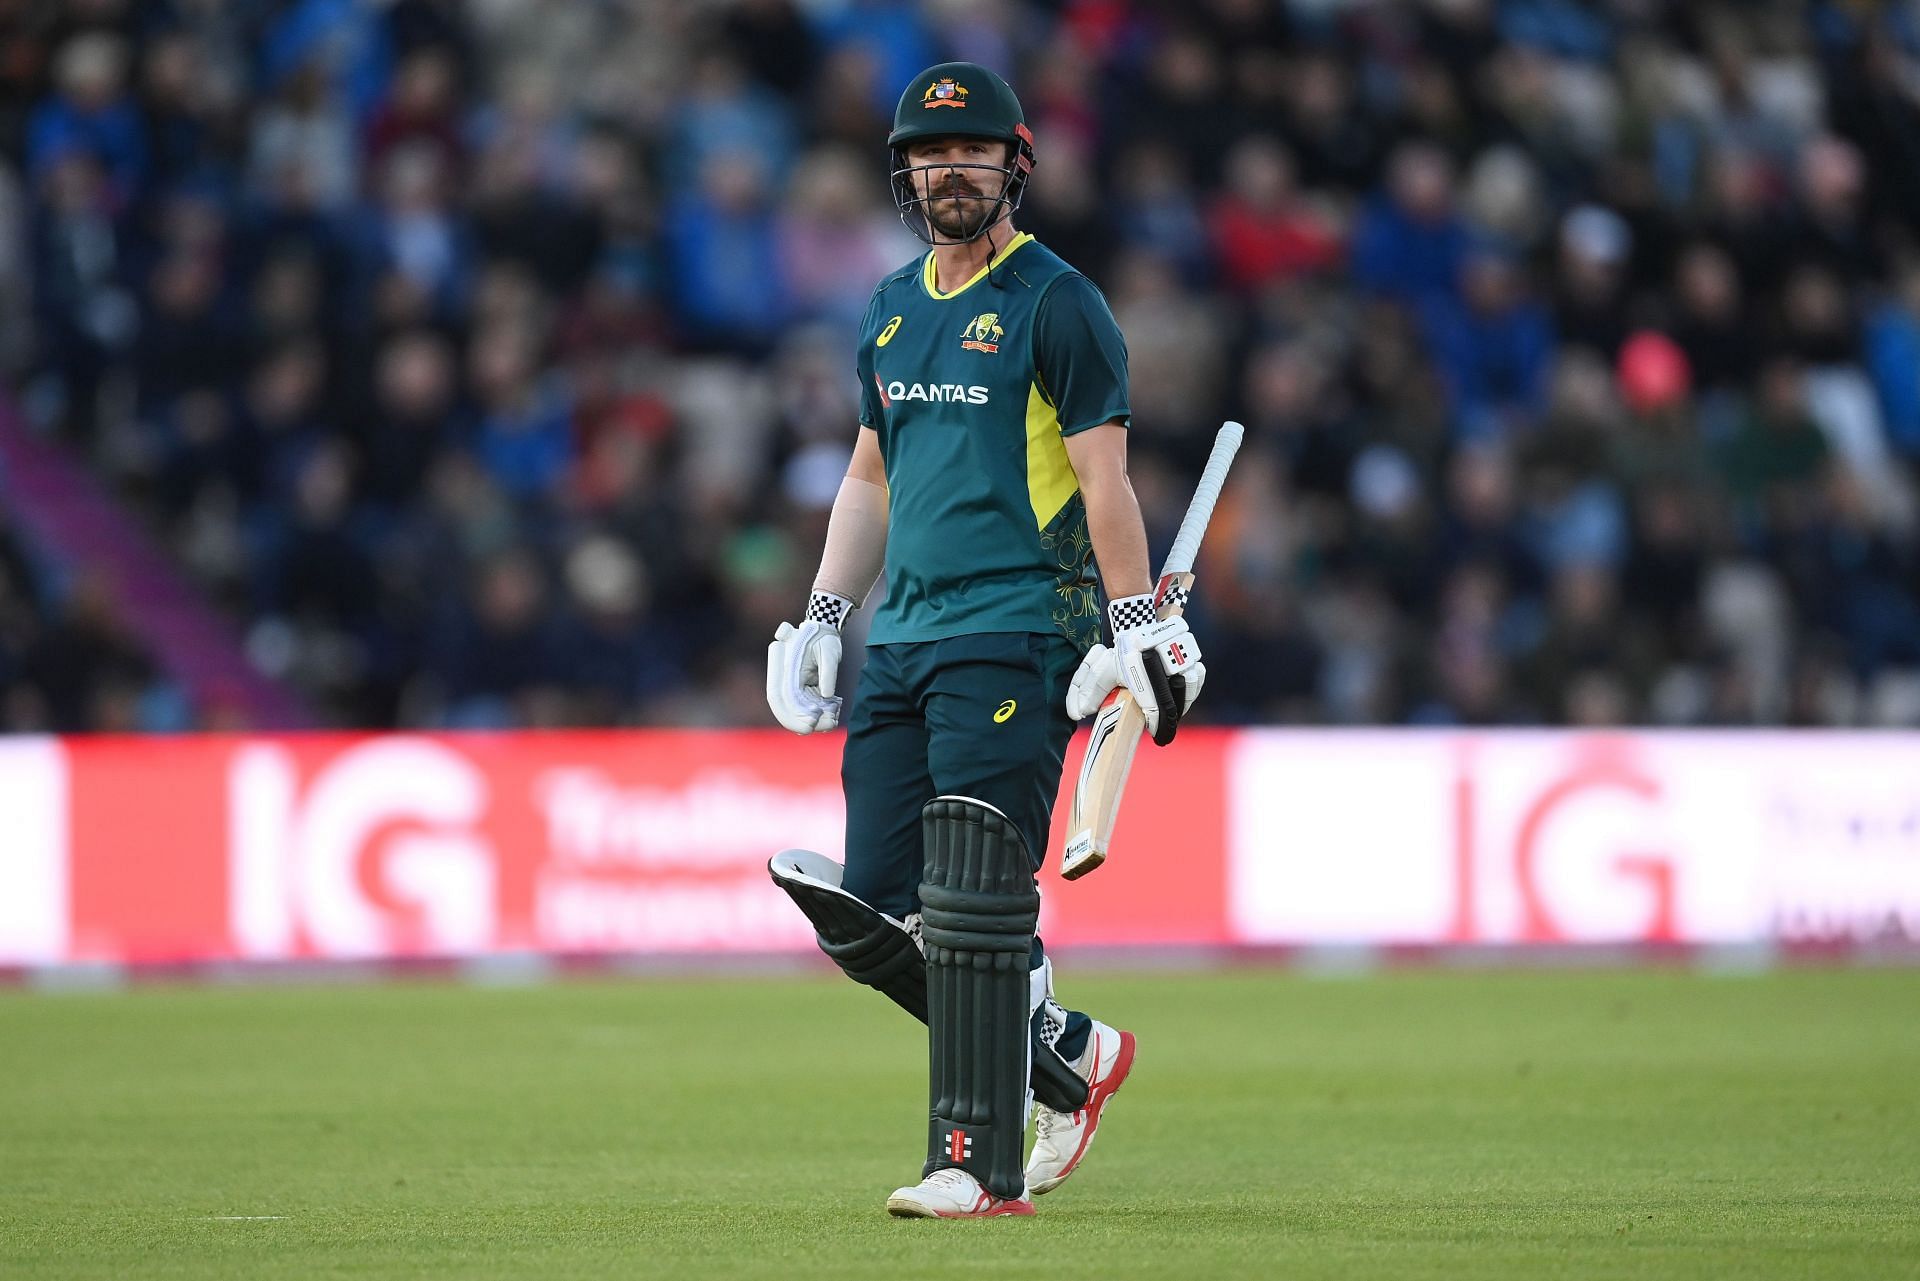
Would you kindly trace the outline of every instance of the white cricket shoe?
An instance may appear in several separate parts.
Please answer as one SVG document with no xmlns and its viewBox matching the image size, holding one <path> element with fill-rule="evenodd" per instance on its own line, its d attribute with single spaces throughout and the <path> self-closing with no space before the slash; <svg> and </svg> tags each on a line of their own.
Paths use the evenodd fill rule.
<svg viewBox="0 0 1920 1281">
<path fill-rule="evenodd" d="M 1030 1199 L 1007 1199 L 996 1196 L 979 1183 L 973 1175 L 960 1168 L 946 1167 L 935 1171 L 916 1185 L 899 1189 L 888 1198 L 887 1207 L 889 1214 L 900 1217 L 964 1218 L 1035 1214 Z"/>
<path fill-rule="evenodd" d="M 1068 1114 L 1035 1103 L 1036 1138 L 1025 1172 L 1030 1197 L 1056 1189 L 1078 1166 L 1093 1140 L 1107 1103 L 1124 1082 L 1133 1064 L 1136 1044 L 1133 1033 L 1118 1031 L 1095 1020 L 1086 1049 L 1073 1066 L 1091 1085 L 1085 1106 Z"/>
</svg>

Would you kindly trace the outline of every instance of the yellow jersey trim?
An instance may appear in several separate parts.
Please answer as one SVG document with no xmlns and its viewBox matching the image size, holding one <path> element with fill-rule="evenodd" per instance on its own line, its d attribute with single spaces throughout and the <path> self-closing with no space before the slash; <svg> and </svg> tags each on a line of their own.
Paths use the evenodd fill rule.
<svg viewBox="0 0 1920 1281">
<path fill-rule="evenodd" d="M 1079 490 L 1078 480 L 1068 455 L 1057 412 L 1045 399 L 1037 382 L 1030 386 L 1025 418 L 1026 432 L 1026 471 L 1030 502 L 1036 522 L 1036 530 L 1044 530 Z"/>
<path fill-rule="evenodd" d="M 938 301 L 949 300 L 961 294 L 984 278 L 992 268 L 997 266 L 1020 247 L 1034 239 L 1031 233 L 1018 233 L 1003 249 L 995 254 L 987 266 L 982 268 L 966 282 L 950 292 L 944 293 L 937 288 L 935 258 L 931 249 L 923 260 L 922 280 L 923 286 L 930 297 Z"/>
</svg>

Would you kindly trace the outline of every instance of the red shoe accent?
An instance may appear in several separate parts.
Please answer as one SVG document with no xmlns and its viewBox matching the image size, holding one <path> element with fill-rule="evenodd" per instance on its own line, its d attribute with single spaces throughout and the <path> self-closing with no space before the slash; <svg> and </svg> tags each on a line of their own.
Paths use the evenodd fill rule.
<svg viewBox="0 0 1920 1281">
<path fill-rule="evenodd" d="M 1031 1216 L 1035 1214 L 1033 1203 L 1028 1199 L 1001 1199 L 983 1189 L 973 1208 L 962 1212 L 939 1212 L 936 1217 L 964 1218 L 1010 1216 Z"/>
<path fill-rule="evenodd" d="M 888 1213 L 897 1217 L 931 1217 L 961 1219 L 1008 1216 L 1031 1216 L 1036 1213 L 1031 1199 L 1001 1199 L 982 1187 L 970 1209 L 954 1211 L 936 1210 L 929 1215 L 919 1202 L 908 1201 L 897 1208 L 893 1199 L 888 1202 Z"/>
<path fill-rule="evenodd" d="M 1135 1057 L 1136 1039 L 1131 1032 L 1120 1031 L 1121 1045 L 1112 1070 L 1105 1079 L 1091 1085 L 1087 1103 L 1075 1115 L 1090 1114 L 1090 1119 L 1083 1131 L 1079 1145 L 1056 1178 L 1062 1180 L 1075 1169 L 1085 1153 L 1098 1127 L 1104 1108 L 1126 1079 Z M 1094 1062 L 1098 1061 L 1098 1047 L 1096 1039 Z"/>
</svg>

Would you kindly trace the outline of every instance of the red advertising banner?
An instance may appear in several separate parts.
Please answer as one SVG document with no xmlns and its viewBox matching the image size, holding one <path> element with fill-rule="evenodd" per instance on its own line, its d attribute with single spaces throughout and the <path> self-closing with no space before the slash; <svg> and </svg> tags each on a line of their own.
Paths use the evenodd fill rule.
<svg viewBox="0 0 1920 1281">
<path fill-rule="evenodd" d="M 792 845 L 841 856 L 844 814 L 838 779 L 839 740 L 760 732 L 607 732 L 561 734 L 118 738 L 17 741 L 0 754 L 0 798 L 28 832 L 0 866 L 0 962 L 149 962 L 446 956 L 525 950 L 564 954 L 811 951 L 806 920 L 767 879 L 766 860 Z M 1045 929 L 1058 942 L 1116 944 L 1220 940 L 1224 928 L 1221 737 L 1195 734 L 1180 753 L 1140 762 L 1118 852 L 1128 870 L 1050 889 Z"/>
<path fill-rule="evenodd" d="M 552 734 L 0 739 L 0 966 L 468 956 L 525 952 L 559 955 L 811 952 L 810 928 L 764 871 L 769 855 L 791 845 L 843 856 L 837 737 L 797 738 L 774 731 L 614 731 Z M 1053 946 L 1660 944 L 1914 945 L 1920 929 L 1920 735 L 1329 731 L 1184 731 L 1175 747 L 1139 753 L 1108 866 L 1072 885 L 1044 873 L 1042 931 Z M 1048 863 L 1057 862 L 1066 805 L 1060 804 Z M 1083 739 L 1071 751 L 1065 779 L 1074 778 Z"/>
</svg>

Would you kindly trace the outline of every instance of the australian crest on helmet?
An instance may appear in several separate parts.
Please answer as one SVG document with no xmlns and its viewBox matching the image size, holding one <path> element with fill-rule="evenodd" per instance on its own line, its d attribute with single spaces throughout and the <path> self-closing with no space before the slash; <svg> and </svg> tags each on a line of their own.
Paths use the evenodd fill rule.
<svg viewBox="0 0 1920 1281">
<path fill-rule="evenodd" d="M 928 86 L 923 95 L 923 109 L 928 109 L 945 107 L 964 108 L 970 91 L 950 76 L 940 78 Z"/>
</svg>

